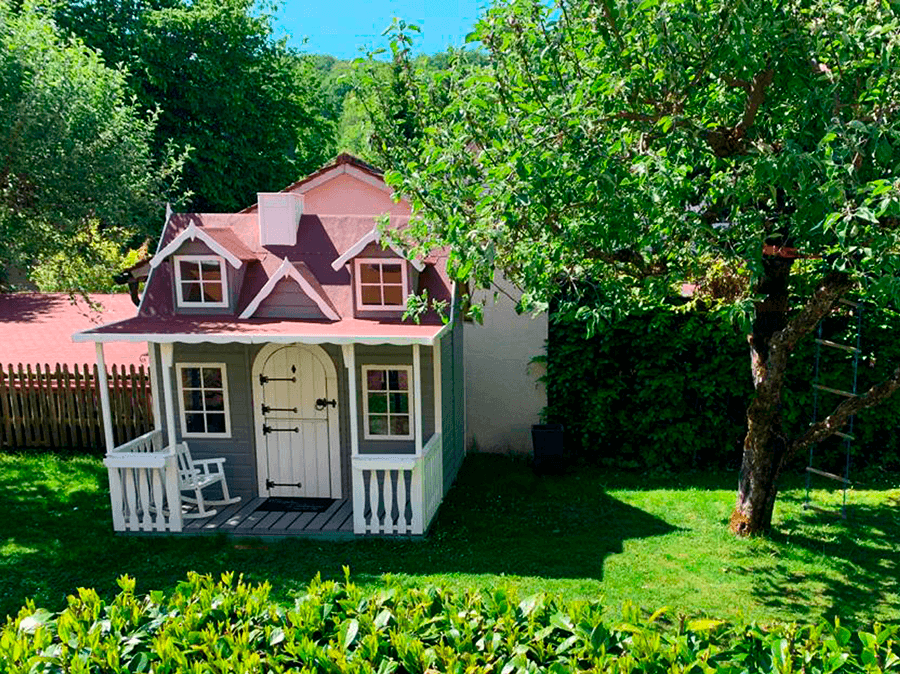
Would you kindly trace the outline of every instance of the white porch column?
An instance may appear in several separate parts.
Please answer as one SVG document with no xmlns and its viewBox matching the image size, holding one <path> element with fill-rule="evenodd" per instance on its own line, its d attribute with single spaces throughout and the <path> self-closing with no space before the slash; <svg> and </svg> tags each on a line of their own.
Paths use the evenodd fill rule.
<svg viewBox="0 0 900 674">
<path fill-rule="evenodd" d="M 423 408 L 421 390 L 421 352 L 420 345 L 416 343 L 412 345 L 413 375 L 413 388 L 415 431 L 415 456 L 422 456 L 423 444 L 422 434 L 423 432 Z"/>
<path fill-rule="evenodd" d="M 436 433 L 442 434 L 442 390 L 441 367 L 441 342 L 438 338 L 432 345 L 433 375 L 434 401 L 434 425 Z"/>
<path fill-rule="evenodd" d="M 170 343 L 161 343 L 160 348 L 162 363 L 162 374 L 166 419 L 168 447 L 174 447 L 176 443 L 175 426 L 175 418 L 174 401 L 172 385 L 173 345 Z"/>
<path fill-rule="evenodd" d="M 160 381 L 158 381 L 158 369 L 159 359 L 157 355 L 157 344 L 148 341 L 148 349 L 150 377 L 150 385 L 152 397 L 154 428 L 156 430 L 162 430 L 162 419 L 163 410 L 161 402 Z"/>
<path fill-rule="evenodd" d="M 348 387 L 351 445 L 351 455 L 356 457 L 359 453 L 358 420 L 357 387 L 355 353 L 355 344 L 342 344 L 343 359 L 348 372 Z"/>
<path fill-rule="evenodd" d="M 114 448 L 114 440 L 108 384 L 104 353 L 103 342 L 96 342 L 95 344 L 98 378 L 97 384 L 99 391 L 103 421 L 105 443 L 107 453 L 111 453 Z"/>
</svg>

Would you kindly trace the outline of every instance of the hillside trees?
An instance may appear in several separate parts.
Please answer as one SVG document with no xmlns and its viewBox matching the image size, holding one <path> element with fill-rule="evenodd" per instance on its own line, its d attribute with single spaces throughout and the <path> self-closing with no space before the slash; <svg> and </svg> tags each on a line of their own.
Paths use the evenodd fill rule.
<svg viewBox="0 0 900 674">
<path fill-rule="evenodd" d="M 155 158 L 150 148 L 156 125 L 155 116 L 143 114 L 129 99 L 124 72 L 106 67 L 96 54 L 79 42 L 59 39 L 54 24 L 28 1 L 14 9 L 7 0 L 0 0 L 0 219 L 0 273 L 14 267 L 25 269 L 39 257 L 72 254 L 73 237 L 91 223 L 116 224 L 132 233 L 145 227 L 162 212 L 167 197 L 177 190 L 178 159 L 163 146 Z"/>
<path fill-rule="evenodd" d="M 192 194 L 189 206 L 197 211 L 234 211 L 253 203 L 257 192 L 279 189 L 323 164 L 334 153 L 334 123 L 320 101 L 320 79 L 313 64 L 273 37 L 271 15 L 251 0 L 73 0 L 59 5 L 56 14 L 59 24 L 101 52 L 108 65 L 123 63 L 128 69 L 128 85 L 144 110 L 160 109 L 153 140 L 156 153 L 170 142 L 189 151 L 184 170 L 184 187 Z"/>
<path fill-rule="evenodd" d="M 793 438 L 785 434 L 780 413 L 786 366 L 795 347 L 836 304 L 851 292 L 881 303 L 897 303 L 900 239 L 900 81 L 895 60 L 900 36 L 900 4 L 880 1 L 781 0 L 765 3 L 717 0 L 512 1 L 495 3 L 474 32 L 489 59 L 485 67 L 458 56 L 453 68 L 434 74 L 417 67 L 410 53 L 410 29 L 398 23 L 391 40 L 393 66 L 387 78 L 372 63 L 362 74 L 360 95 L 371 115 L 377 155 L 390 183 L 410 199 L 421 219 L 410 234 L 424 250 L 433 245 L 451 246 L 450 270 L 459 278 L 488 286 L 497 267 L 525 290 L 523 305 L 542 306 L 561 288 L 574 297 L 585 283 L 602 302 L 576 309 L 587 322 L 609 320 L 640 307 L 659 306 L 685 281 L 699 282 L 698 299 L 750 320 L 751 374 L 755 392 L 747 406 L 747 431 L 731 530 L 744 536 L 771 528 L 779 474 L 787 457 L 841 429 L 850 414 L 880 402 L 900 387 L 900 367 L 884 382 L 835 406 L 828 417 Z"/>
</svg>

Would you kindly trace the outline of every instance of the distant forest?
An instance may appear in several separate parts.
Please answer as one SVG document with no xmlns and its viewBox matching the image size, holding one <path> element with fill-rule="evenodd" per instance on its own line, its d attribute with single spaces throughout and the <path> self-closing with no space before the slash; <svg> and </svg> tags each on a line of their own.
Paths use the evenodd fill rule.
<svg viewBox="0 0 900 674">
<path fill-rule="evenodd" d="M 0 134 L 0 280 L 0 287 L 91 291 L 114 290 L 108 272 L 141 258 L 158 235 L 167 202 L 182 211 L 232 212 L 254 203 L 256 192 L 279 190 L 345 150 L 372 160 L 367 112 L 354 92 L 354 65 L 350 61 L 299 52 L 273 37 L 273 19 L 252 0 L 75 0 L 40 6 L 31 0 L 0 0 Z M 442 69 L 450 62 L 446 54 L 418 57 L 418 67 Z M 366 67 L 387 70 L 392 66 L 386 61 Z"/>
</svg>

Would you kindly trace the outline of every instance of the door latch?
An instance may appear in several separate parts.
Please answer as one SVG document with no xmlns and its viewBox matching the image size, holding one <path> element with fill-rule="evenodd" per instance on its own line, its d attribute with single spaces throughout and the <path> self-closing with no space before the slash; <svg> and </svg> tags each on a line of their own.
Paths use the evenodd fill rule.
<svg viewBox="0 0 900 674">
<path fill-rule="evenodd" d="M 336 399 L 328 400 L 323 397 L 316 400 L 315 405 L 316 410 L 322 410 L 329 406 L 335 408 L 337 403 Z"/>
</svg>

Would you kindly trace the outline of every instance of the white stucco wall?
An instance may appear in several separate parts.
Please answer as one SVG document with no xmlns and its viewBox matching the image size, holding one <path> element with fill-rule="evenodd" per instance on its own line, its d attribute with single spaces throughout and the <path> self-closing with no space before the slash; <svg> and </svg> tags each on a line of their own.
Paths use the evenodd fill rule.
<svg viewBox="0 0 900 674">
<path fill-rule="evenodd" d="M 536 381 L 544 372 L 543 365 L 529 363 L 535 356 L 543 355 L 548 332 L 546 315 L 533 316 L 515 314 L 513 301 L 502 293 L 494 302 L 493 293 L 479 292 L 474 297 L 475 302 L 486 298 L 483 324 L 466 323 L 464 329 L 466 432 L 467 447 L 477 446 L 478 451 L 531 453 L 531 425 L 539 422 L 539 415 L 546 402 L 544 386 Z M 502 287 L 517 298 L 519 292 L 505 283 Z"/>
</svg>

